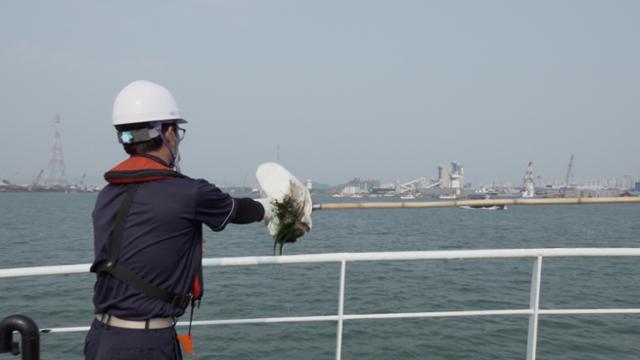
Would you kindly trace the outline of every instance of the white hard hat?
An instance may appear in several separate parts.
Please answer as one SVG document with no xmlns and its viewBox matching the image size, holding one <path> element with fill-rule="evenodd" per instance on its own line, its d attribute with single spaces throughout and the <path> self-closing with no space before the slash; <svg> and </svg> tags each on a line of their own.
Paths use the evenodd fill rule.
<svg viewBox="0 0 640 360">
<path fill-rule="evenodd" d="M 150 122 L 160 122 L 170 120 L 180 123 L 188 122 L 182 118 L 176 102 L 173 96 L 167 89 L 160 85 L 152 82 L 142 80 L 138 80 L 131 83 L 121 90 L 115 100 L 113 107 L 113 126 L 120 125 Z"/>
</svg>

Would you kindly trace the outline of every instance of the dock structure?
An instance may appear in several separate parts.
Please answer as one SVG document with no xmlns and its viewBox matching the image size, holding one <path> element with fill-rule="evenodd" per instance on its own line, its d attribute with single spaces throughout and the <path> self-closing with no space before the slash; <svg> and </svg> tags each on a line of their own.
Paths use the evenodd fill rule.
<svg viewBox="0 0 640 360">
<path fill-rule="evenodd" d="M 363 209 L 388 209 L 417 208 L 437 208 L 469 206 L 469 207 L 492 206 L 538 205 L 576 205 L 599 204 L 621 204 L 640 203 L 640 197 L 586 197 L 564 198 L 512 198 L 502 199 L 498 198 L 492 199 L 466 200 L 422 201 L 394 202 L 353 202 L 335 203 L 313 204 L 313 210 Z"/>
</svg>

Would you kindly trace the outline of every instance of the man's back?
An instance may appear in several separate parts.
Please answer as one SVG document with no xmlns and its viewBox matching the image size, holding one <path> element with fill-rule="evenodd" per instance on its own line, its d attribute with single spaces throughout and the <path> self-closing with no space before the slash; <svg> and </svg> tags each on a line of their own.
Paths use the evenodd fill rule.
<svg viewBox="0 0 640 360">
<path fill-rule="evenodd" d="M 162 289 L 177 293 L 189 293 L 200 262 L 203 222 L 215 230 L 222 230 L 234 209 L 232 198 L 204 180 L 195 180 L 187 178 L 172 178 L 140 184 L 128 214 L 119 257 L 119 264 L 139 277 Z M 142 320 L 157 317 L 181 316 L 184 311 L 167 303 L 145 296 L 108 274 L 103 273 L 98 276 L 94 295 L 95 313 L 109 313 L 116 316 L 133 320 Z M 106 186 L 99 195 L 93 212 L 95 256 L 97 261 L 109 258 L 110 237 L 113 232 L 116 215 L 123 201 L 127 185 L 112 185 Z"/>
</svg>

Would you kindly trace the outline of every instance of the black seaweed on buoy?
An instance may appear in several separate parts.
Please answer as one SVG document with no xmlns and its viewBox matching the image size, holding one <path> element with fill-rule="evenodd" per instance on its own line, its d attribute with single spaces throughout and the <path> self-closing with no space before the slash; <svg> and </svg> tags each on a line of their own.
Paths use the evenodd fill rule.
<svg viewBox="0 0 640 360">
<path fill-rule="evenodd" d="M 282 250 L 285 243 L 294 243 L 300 237 L 306 234 L 310 229 L 308 225 L 301 221 L 304 214 L 304 203 L 296 201 L 290 194 L 286 194 L 281 201 L 274 200 L 275 213 L 278 220 L 278 228 L 276 234 L 273 236 L 274 240 L 274 246 L 273 250 L 275 256 L 276 250 L 276 246 L 279 245 L 279 254 L 282 255 Z"/>
</svg>

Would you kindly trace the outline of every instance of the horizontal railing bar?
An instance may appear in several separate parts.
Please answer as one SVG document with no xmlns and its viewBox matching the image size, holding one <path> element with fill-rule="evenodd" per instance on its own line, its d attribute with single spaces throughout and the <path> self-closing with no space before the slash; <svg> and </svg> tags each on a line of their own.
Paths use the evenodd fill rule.
<svg viewBox="0 0 640 360">
<path fill-rule="evenodd" d="M 467 259 L 535 257 L 539 256 L 548 257 L 579 257 L 612 256 L 618 257 L 633 256 L 640 256 L 640 248 L 541 248 L 537 249 L 503 249 L 481 250 L 449 250 L 427 251 L 379 252 L 347 253 L 335 253 L 300 255 L 243 257 L 207 258 L 202 260 L 203 266 L 211 267 L 218 266 L 247 266 L 269 264 L 290 264 L 353 261 L 381 261 Z M 72 265 L 46 266 L 0 269 L 0 278 L 46 275 L 52 275 L 88 273 L 90 264 Z"/>
<path fill-rule="evenodd" d="M 529 309 L 515 309 L 511 310 L 487 310 L 465 311 L 428 312 L 404 313 L 367 314 L 345 315 L 344 316 L 345 321 L 346 320 L 384 319 L 409 318 L 428 318 L 451 317 L 459 317 L 490 316 L 513 315 L 530 315 L 533 311 Z"/>
<path fill-rule="evenodd" d="M 339 320 L 337 315 L 328 315 L 326 316 L 309 316 L 287 317 L 257 318 L 218 320 L 209 320 L 193 321 L 191 326 L 225 325 L 250 324 L 280 323 L 301 322 L 335 321 Z M 86 326 L 84 327 L 72 327 L 50 328 L 41 329 L 41 333 L 56 333 L 79 332 L 88 331 L 90 327 Z M 176 323 L 176 326 L 183 327 L 189 326 L 189 321 L 181 321 Z"/>
<path fill-rule="evenodd" d="M 592 314 L 596 315 L 601 314 L 640 314 L 640 309 L 545 309 L 547 310 L 540 309 L 538 314 L 545 315 L 587 315 Z"/>
<path fill-rule="evenodd" d="M 305 322 L 334 321 L 338 320 L 338 315 L 328 315 L 326 316 L 310 316 L 288 317 L 261 318 L 245 319 L 214 320 L 193 321 L 193 326 L 219 325 L 244 324 L 253 324 L 276 323 Z M 188 326 L 189 322 L 177 322 L 177 326 Z"/>
<path fill-rule="evenodd" d="M 402 313 L 360 314 L 343 315 L 343 320 L 368 320 L 387 319 L 410 318 L 435 318 L 489 316 L 526 315 L 532 315 L 532 309 L 508 309 L 506 310 L 486 310 L 464 311 L 424 312 Z M 192 326 L 230 325 L 303 322 L 338 321 L 338 315 L 326 315 L 324 316 L 273 317 L 269 318 L 256 318 L 238 319 L 193 321 Z M 540 309 L 538 314 L 545 315 L 578 315 L 601 314 L 640 314 L 640 308 L 626 309 Z M 50 328 L 42 329 L 41 333 L 58 333 L 85 332 L 89 330 L 88 326 L 81 327 L 72 327 Z M 188 321 L 180 321 L 176 325 L 180 327 L 190 326 Z"/>
<path fill-rule="evenodd" d="M 243 266 L 269 264 L 316 263 L 323 262 L 358 261 L 384 261 L 407 260 L 433 260 L 456 259 L 501 258 L 532 257 L 542 256 L 547 257 L 581 257 L 604 256 L 640 256 L 640 248 L 544 248 L 540 249 L 504 249 L 482 250 L 454 250 L 420 251 L 380 252 L 346 253 L 336 253 L 301 255 L 248 257 L 218 258 L 203 259 L 203 266 Z"/>
<path fill-rule="evenodd" d="M 88 326 L 82 326 L 78 327 L 72 327 L 50 328 L 46 328 L 40 329 L 40 333 L 68 333 L 81 332 L 85 332 L 89 331 L 90 327 Z"/>
<path fill-rule="evenodd" d="M 54 275 L 79 274 L 78 273 L 88 274 L 91 264 L 75 264 L 73 265 L 58 265 L 48 266 L 26 267 L 14 268 L 0 269 L 0 278 L 19 277 L 31 276 Z"/>
</svg>

